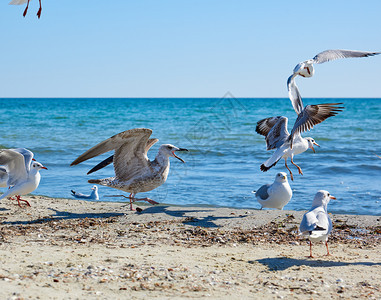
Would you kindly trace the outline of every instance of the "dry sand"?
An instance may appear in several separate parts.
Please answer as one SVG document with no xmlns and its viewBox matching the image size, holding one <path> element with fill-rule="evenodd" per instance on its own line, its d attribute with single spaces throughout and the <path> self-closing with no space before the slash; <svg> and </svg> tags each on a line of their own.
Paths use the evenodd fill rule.
<svg viewBox="0 0 381 300">
<path fill-rule="evenodd" d="M 313 245 L 314 259 L 306 258 L 309 253 L 308 243 L 297 236 L 297 228 L 303 212 L 194 207 L 161 206 L 141 206 L 142 213 L 130 212 L 124 203 L 90 202 L 76 200 L 29 197 L 32 207 L 19 208 L 16 201 L 2 200 L 0 204 L 0 299 L 135 299 L 154 298 L 167 299 L 194 298 L 227 299 L 265 299 L 292 298 L 299 299 L 356 298 L 381 299 L 381 257 L 380 253 L 381 231 L 381 216 L 359 216 L 333 215 L 334 229 L 330 239 L 330 250 L 333 256 L 324 256 L 326 247 L 322 244 Z"/>
</svg>

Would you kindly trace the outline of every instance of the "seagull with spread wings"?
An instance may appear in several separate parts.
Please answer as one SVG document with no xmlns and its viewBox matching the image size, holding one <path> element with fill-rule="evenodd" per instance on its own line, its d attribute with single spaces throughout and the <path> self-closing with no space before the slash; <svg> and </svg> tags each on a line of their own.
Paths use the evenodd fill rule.
<svg viewBox="0 0 381 300">
<path fill-rule="evenodd" d="M 184 163 L 184 160 L 177 156 L 174 152 L 181 151 L 189 151 L 186 149 L 177 147 L 170 144 L 162 144 L 155 159 L 151 162 L 146 155 L 148 151 L 159 139 L 149 139 L 152 133 L 152 129 L 142 128 L 136 128 L 119 133 L 93 147 L 78 157 L 71 165 L 75 165 L 99 155 L 114 150 L 114 156 L 110 157 L 92 169 L 89 173 L 108 165 L 112 161 L 114 166 L 115 176 L 102 179 L 92 179 L 87 182 L 110 187 L 130 193 L 129 197 L 130 203 L 130 209 L 133 210 L 132 203 L 136 201 L 146 201 L 152 204 L 158 203 L 149 198 L 138 199 L 134 197 L 137 193 L 150 191 L 158 187 L 164 183 L 168 176 L 170 166 L 169 157 L 175 157 Z"/>
<path fill-rule="evenodd" d="M 23 148 L 18 148 L 16 149 L 4 149 L 0 150 L 0 160 L 1 172 L 5 179 L 4 171 L 7 175 L 7 180 L 6 185 L 8 188 L 6 192 L 0 197 L 0 200 L 7 197 L 17 196 L 16 197 L 19 206 L 21 207 L 20 201 L 24 201 L 30 207 L 29 201 L 21 199 L 21 196 L 33 192 L 39 185 L 41 177 L 39 170 L 48 169 L 40 163 L 33 160 L 33 153 L 27 149 Z"/>
<path fill-rule="evenodd" d="M 301 97 L 297 86 L 295 82 L 295 79 L 298 75 L 304 77 L 312 77 L 314 74 L 314 64 L 319 64 L 333 60 L 344 58 L 356 58 L 367 57 L 377 55 L 381 53 L 381 52 L 358 51 L 354 50 L 339 50 L 327 50 L 322 52 L 318 54 L 313 58 L 306 61 L 302 62 L 295 66 L 293 73 L 288 79 L 287 82 L 289 97 L 295 110 L 299 114 L 303 110 L 303 106 L 301 106 Z"/>
<path fill-rule="evenodd" d="M 300 167 L 293 162 L 293 156 L 304 152 L 310 148 L 315 152 L 313 145 L 319 146 L 312 137 L 303 138 L 301 135 L 302 132 L 312 129 L 314 125 L 321 123 L 326 119 L 335 115 L 345 107 L 337 106 L 343 103 L 326 103 L 328 104 L 307 105 L 304 109 L 300 111 L 290 134 L 287 129 L 288 122 L 288 118 L 283 116 L 272 117 L 263 119 L 257 122 L 256 131 L 257 133 L 266 137 L 267 150 L 276 149 L 273 155 L 260 166 L 260 169 L 265 172 L 275 165 L 282 157 L 285 161 L 285 165 L 289 172 L 291 180 L 293 180 L 293 175 L 287 164 L 287 159 L 291 157 L 291 163 L 297 167 L 299 174 L 304 174 L 303 173 Z M 300 97 L 297 101 L 298 108 L 304 106 Z"/>
</svg>

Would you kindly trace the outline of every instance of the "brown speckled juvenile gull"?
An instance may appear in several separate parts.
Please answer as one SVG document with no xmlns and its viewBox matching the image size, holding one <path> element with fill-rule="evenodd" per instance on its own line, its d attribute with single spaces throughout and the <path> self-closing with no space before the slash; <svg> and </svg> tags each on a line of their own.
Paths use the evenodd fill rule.
<svg viewBox="0 0 381 300">
<path fill-rule="evenodd" d="M 71 163 L 71 165 L 76 165 L 84 161 L 112 150 L 115 150 L 112 161 L 114 165 L 115 177 L 111 177 L 102 179 L 92 179 L 87 182 L 106 186 L 121 190 L 130 193 L 129 197 L 130 201 L 130 209 L 132 210 L 132 203 L 136 201 L 146 201 L 152 204 L 158 203 L 148 198 L 136 199 L 135 195 L 140 192 L 148 192 L 158 187 L 164 183 L 168 176 L 170 166 L 169 157 L 174 157 L 185 163 L 182 159 L 175 154 L 176 151 L 188 151 L 187 149 L 179 148 L 169 144 L 162 144 L 154 160 L 150 161 L 147 156 L 148 151 L 159 139 L 149 139 L 152 133 L 152 129 L 142 128 L 136 128 L 119 133 L 93 147 L 84 153 Z M 108 164 L 110 157 L 104 161 L 100 163 L 100 168 Z M 92 169 L 100 169 L 96 167 Z"/>
</svg>

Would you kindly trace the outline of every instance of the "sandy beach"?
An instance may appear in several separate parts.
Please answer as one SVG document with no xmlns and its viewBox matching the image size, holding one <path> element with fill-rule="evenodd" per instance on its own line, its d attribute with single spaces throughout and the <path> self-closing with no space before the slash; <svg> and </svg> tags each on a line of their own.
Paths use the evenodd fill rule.
<svg viewBox="0 0 381 300">
<path fill-rule="evenodd" d="M 308 242 L 297 236 L 297 227 L 304 212 L 200 207 L 182 207 L 166 205 L 151 206 L 139 205 L 141 212 L 130 212 L 126 203 L 93 202 L 32 196 L 28 198 L 32 207 L 19 208 L 16 201 L 5 199 L 0 203 L 0 299 L 138 299 L 151 298 L 170 299 L 188 298 L 233 299 L 261 298 L 265 299 L 292 298 L 301 299 L 354 298 L 381 299 L 381 254 L 379 249 L 381 240 L 381 216 L 333 215 L 334 229 L 329 241 L 331 256 L 325 256 L 326 250 L 324 244 L 314 244 L 313 251 L 315 258 L 311 259 L 306 257 L 309 253 Z"/>
</svg>

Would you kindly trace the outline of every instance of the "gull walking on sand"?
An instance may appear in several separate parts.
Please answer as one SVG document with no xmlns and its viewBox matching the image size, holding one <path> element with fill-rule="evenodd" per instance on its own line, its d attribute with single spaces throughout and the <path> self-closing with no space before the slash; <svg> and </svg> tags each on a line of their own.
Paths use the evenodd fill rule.
<svg viewBox="0 0 381 300">
<path fill-rule="evenodd" d="M 381 52 L 358 51 L 354 50 L 327 50 L 322 52 L 318 54 L 313 58 L 300 63 L 296 65 L 293 71 L 293 74 L 288 78 L 287 83 L 289 97 L 295 110 L 299 114 L 303 110 L 303 106 L 301 106 L 301 97 L 297 86 L 295 82 L 296 76 L 308 77 L 312 77 L 314 74 L 314 64 L 319 64 L 333 60 L 341 58 L 356 58 L 367 57 L 377 55 L 381 53 Z"/>
<path fill-rule="evenodd" d="M 21 207 L 20 201 L 24 201 L 30 207 L 29 201 L 21 199 L 21 196 L 33 192 L 39 185 L 41 177 L 39 171 L 42 169 L 48 169 L 40 163 L 33 160 L 33 153 L 25 148 L 20 148 L 18 149 L 6 149 L 0 150 L 0 163 L 3 171 L 5 170 L 8 176 L 7 183 L 8 190 L 0 197 L 0 200 L 7 197 L 17 196 L 16 197 L 19 206 Z"/>
<path fill-rule="evenodd" d="M 282 210 L 285 205 L 289 202 L 292 196 L 292 191 L 287 179 L 287 173 L 281 172 L 276 175 L 274 182 L 272 184 L 268 184 L 261 186 L 255 194 L 257 200 L 261 205 L 261 209 L 266 208 L 274 208 Z"/>
<path fill-rule="evenodd" d="M 8 4 L 13 5 L 21 5 L 27 3 L 27 5 L 23 13 L 24 18 L 25 17 L 27 13 L 29 5 L 30 0 L 13 0 Z M 38 18 L 42 17 L 41 16 L 42 9 L 41 0 L 39 0 L 39 9 L 37 13 Z"/>
<path fill-rule="evenodd" d="M 308 105 L 299 112 L 290 135 L 287 129 L 288 122 L 288 118 L 283 116 L 272 117 L 263 119 L 257 122 L 256 131 L 257 133 L 266 137 L 267 150 L 276 149 L 273 155 L 260 166 L 260 169 L 265 172 L 275 165 L 282 157 L 285 161 L 285 165 L 290 173 L 291 180 L 293 180 L 293 175 L 287 164 L 287 159 L 291 157 L 291 163 L 297 167 L 299 174 L 304 175 L 300 167 L 293 162 L 293 156 L 304 152 L 310 148 L 315 152 L 314 145 L 319 146 L 312 137 L 303 138 L 301 135 L 302 132 L 312 129 L 314 125 L 321 123 L 326 119 L 335 115 L 345 107 L 336 106 L 343 103 L 328 103 L 326 104 Z M 298 106 L 303 107 L 302 99 L 298 99 Z"/>
<path fill-rule="evenodd" d="M 166 181 L 169 171 L 170 166 L 169 157 L 175 157 L 184 163 L 184 160 L 177 156 L 174 152 L 181 151 L 189 151 L 186 149 L 177 147 L 170 144 L 162 144 L 155 159 L 151 162 L 146 155 L 148 151 L 159 139 L 149 139 L 152 133 L 152 129 L 142 128 L 136 128 L 119 133 L 93 147 L 78 157 L 71 165 L 75 165 L 99 155 L 114 150 L 114 154 L 112 160 L 114 166 L 115 176 L 102 179 L 92 179 L 87 182 L 110 187 L 130 193 L 129 197 L 130 203 L 130 209 L 133 210 L 132 203 L 136 201 L 146 201 L 152 204 L 159 204 L 150 198 L 138 199 L 134 197 L 137 193 L 150 191 L 160 186 Z M 98 164 L 102 167 L 110 163 L 110 158 Z M 99 168 L 97 165 L 93 170 Z"/>
<path fill-rule="evenodd" d="M 310 246 L 310 258 L 313 258 L 312 251 L 312 242 L 321 241 L 325 241 L 326 246 L 327 250 L 327 256 L 330 255 L 328 247 L 328 236 L 332 230 L 332 222 L 328 214 L 327 210 L 327 206 L 331 199 L 337 199 L 327 191 L 323 190 L 319 190 L 315 196 L 312 205 L 311 209 L 304 215 L 299 228 L 300 234 L 308 237 Z"/>
<path fill-rule="evenodd" d="M 90 195 L 86 195 L 78 192 L 76 192 L 73 190 L 71 190 L 72 194 L 75 198 L 82 199 L 95 200 L 99 200 L 98 189 L 98 188 L 95 184 L 91 189 L 92 191 Z"/>
</svg>

